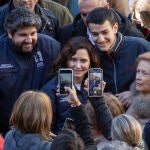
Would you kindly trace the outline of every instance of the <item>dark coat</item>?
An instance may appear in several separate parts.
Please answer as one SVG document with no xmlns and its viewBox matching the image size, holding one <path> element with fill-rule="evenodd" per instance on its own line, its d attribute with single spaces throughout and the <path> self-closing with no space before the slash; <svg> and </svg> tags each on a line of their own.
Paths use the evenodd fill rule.
<svg viewBox="0 0 150 150">
<path fill-rule="evenodd" d="M 97 122 L 101 129 L 105 138 L 108 140 L 111 140 L 111 126 L 113 117 L 109 109 L 103 96 L 100 97 L 90 98 L 90 102 L 93 107 L 95 111 Z"/>
<path fill-rule="evenodd" d="M 81 105 L 77 107 L 71 107 L 70 112 L 72 119 L 73 117 L 74 124 L 76 128 L 77 133 L 78 133 L 83 140 L 86 148 L 86 150 L 95 150 L 97 149 L 95 144 L 94 142 L 94 138 L 92 134 L 92 130 L 91 129 L 92 127 L 90 123 L 84 107 L 84 105 Z"/>
<path fill-rule="evenodd" d="M 1 51 L 0 58 L 0 98 L 1 96 L 0 105 L 0 132 L 4 133 L 8 130 L 9 122 L 9 118 L 14 104 L 20 94 L 25 91 L 30 90 L 37 90 L 41 88 L 46 82 L 50 71 L 52 62 L 56 59 L 59 54 L 60 50 L 60 43 L 58 42 L 54 39 L 46 35 L 40 34 L 38 34 L 38 38 L 36 46 L 34 48 L 30 54 L 26 54 L 21 52 L 22 51 L 17 48 L 16 48 L 10 39 L 6 35 L 2 35 L 0 38 L 0 47 Z"/>
</svg>

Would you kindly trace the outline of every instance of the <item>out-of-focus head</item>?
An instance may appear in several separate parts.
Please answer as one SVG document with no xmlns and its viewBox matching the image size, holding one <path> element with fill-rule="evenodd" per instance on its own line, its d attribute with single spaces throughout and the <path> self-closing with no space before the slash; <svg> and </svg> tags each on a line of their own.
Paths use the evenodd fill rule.
<svg viewBox="0 0 150 150">
<path fill-rule="evenodd" d="M 86 21 L 93 40 L 97 46 L 98 46 L 101 51 L 109 51 L 113 45 L 115 41 L 117 32 L 118 32 L 118 25 L 115 18 L 114 14 L 111 9 L 105 8 L 97 8 L 95 9 L 89 13 L 89 14 Z"/>
<path fill-rule="evenodd" d="M 10 122 L 13 128 L 20 130 L 23 133 L 37 133 L 41 135 L 45 140 L 49 140 L 50 136 L 50 129 L 52 118 L 52 111 L 51 102 L 48 96 L 44 93 L 36 91 L 28 91 L 23 93 L 22 93 L 17 100 L 14 106 L 11 117 Z"/>
<path fill-rule="evenodd" d="M 7 32 L 9 37 L 17 48 L 18 52 L 19 50 L 26 53 L 27 53 L 32 51 L 37 41 L 37 32 L 40 28 L 41 26 L 41 21 L 40 17 L 28 9 L 26 8 L 21 7 L 14 10 L 12 10 L 12 12 L 6 16 L 4 24 L 5 29 Z"/>
<path fill-rule="evenodd" d="M 124 114 L 125 112 L 123 105 L 118 99 L 117 97 L 110 93 L 104 93 L 103 95 L 105 98 L 107 104 L 114 118 L 115 117 L 116 117 L 121 114 Z"/>
<path fill-rule="evenodd" d="M 13 3 L 15 8 L 24 7 L 30 9 L 30 10 L 34 11 L 36 3 L 39 1 L 37 0 L 13 0 Z"/>
<path fill-rule="evenodd" d="M 118 116 L 113 119 L 112 124 L 112 137 L 114 140 L 118 140 L 123 141 L 127 143 L 128 143 L 128 145 L 135 147 L 139 145 L 140 145 L 140 144 L 142 140 L 142 130 L 141 126 L 136 119 L 135 119 L 131 116 L 126 114 L 122 114 Z"/>
<path fill-rule="evenodd" d="M 133 10 L 132 17 L 133 21 L 134 21 L 139 24 L 145 28 L 149 29 L 150 31 L 150 1 L 148 0 L 134 0 L 133 6 Z"/>
<path fill-rule="evenodd" d="M 85 147 L 82 140 L 77 134 L 76 132 L 69 129 L 66 129 L 64 130 L 58 134 L 56 138 L 53 141 L 51 146 L 51 150 L 62 150 L 60 149 L 65 150 L 85 150 Z"/>
<path fill-rule="evenodd" d="M 94 9 L 100 7 L 109 7 L 109 2 L 108 4 L 107 0 L 79 0 L 78 3 L 78 4 L 80 11 L 81 16 L 85 25 L 86 25 L 86 20 L 87 16 L 89 13 L 90 12 Z"/>
<path fill-rule="evenodd" d="M 137 68 L 136 71 L 136 90 L 143 94 L 150 94 L 150 52 L 145 52 L 147 53 L 144 53 L 138 56 L 137 60 L 136 61 Z"/>
</svg>

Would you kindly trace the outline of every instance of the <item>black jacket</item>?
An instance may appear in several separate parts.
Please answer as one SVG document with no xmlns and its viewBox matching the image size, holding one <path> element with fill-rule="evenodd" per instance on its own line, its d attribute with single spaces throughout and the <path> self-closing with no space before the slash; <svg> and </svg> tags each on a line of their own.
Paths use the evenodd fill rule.
<svg viewBox="0 0 150 150">
<path fill-rule="evenodd" d="M 86 150 L 95 150 L 97 149 L 95 143 L 94 144 L 94 139 L 91 128 L 92 127 L 90 123 L 84 107 L 85 106 L 81 105 L 77 107 L 73 107 L 70 109 L 70 113 L 73 119 L 75 127 L 76 127 L 76 130 L 77 132 L 83 140 L 86 148 Z"/>
<path fill-rule="evenodd" d="M 113 117 L 109 109 L 103 96 L 99 97 L 100 98 L 96 97 L 94 99 L 94 97 L 89 99 L 91 104 L 93 107 L 95 111 L 96 116 L 98 125 L 99 125 L 102 131 L 104 136 L 107 140 L 111 140 L 111 126 Z"/>
<path fill-rule="evenodd" d="M 59 21 L 57 17 L 50 11 L 44 8 L 43 8 L 38 4 L 36 4 L 35 9 L 35 13 L 40 16 L 42 21 L 42 25 L 39 31 L 39 33 L 47 34 L 48 35 L 56 39 L 58 39 L 58 35 L 60 30 L 59 27 Z M 1 6 L 0 13 L 0 34 L 1 36 L 4 32 L 5 33 L 4 25 L 4 21 L 7 14 L 13 9 L 14 9 L 13 2 L 11 1 L 8 3 L 2 7 Z"/>
<path fill-rule="evenodd" d="M 59 40 L 63 46 L 69 39 L 71 39 L 73 37 L 78 36 L 82 36 L 87 37 L 87 29 L 83 22 L 83 19 L 82 21 L 81 17 L 79 13 L 74 20 L 74 22 L 73 23 L 68 25 L 62 29 L 59 37 Z M 118 31 L 122 33 L 124 35 L 137 37 L 141 37 L 144 38 L 144 35 L 140 32 L 142 31 L 140 31 L 132 25 L 129 19 L 125 16 L 124 16 L 118 12 L 111 8 L 111 9 L 113 12 L 115 16 L 117 22 L 119 26 L 119 30 Z"/>
</svg>

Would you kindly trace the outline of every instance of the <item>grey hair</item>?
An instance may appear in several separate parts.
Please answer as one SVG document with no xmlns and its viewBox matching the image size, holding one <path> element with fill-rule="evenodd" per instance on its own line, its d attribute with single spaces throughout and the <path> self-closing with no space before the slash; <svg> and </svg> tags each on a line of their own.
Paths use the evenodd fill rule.
<svg viewBox="0 0 150 150">
<path fill-rule="evenodd" d="M 114 141 L 104 143 L 103 145 L 102 143 L 100 147 L 98 147 L 98 150 L 134 150 L 136 149 L 130 146 L 126 143 L 122 141 L 114 140 Z"/>
<path fill-rule="evenodd" d="M 31 26 L 35 26 L 37 29 L 38 30 L 40 29 L 42 22 L 41 23 L 41 18 L 37 15 L 29 10 L 29 9 L 21 7 L 13 10 L 6 16 L 4 24 L 4 27 L 6 31 L 12 33 L 12 34 L 16 32 L 19 28 L 22 28 Z"/>
</svg>

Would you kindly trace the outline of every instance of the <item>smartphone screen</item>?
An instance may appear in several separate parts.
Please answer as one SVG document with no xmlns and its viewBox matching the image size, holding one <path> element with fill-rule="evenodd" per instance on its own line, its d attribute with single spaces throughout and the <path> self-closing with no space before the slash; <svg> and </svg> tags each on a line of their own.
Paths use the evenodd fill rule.
<svg viewBox="0 0 150 150">
<path fill-rule="evenodd" d="M 89 89 L 88 93 L 89 97 L 98 97 L 102 95 L 102 88 L 103 74 L 103 70 L 99 68 L 90 68 L 88 72 L 89 80 Z"/>
<path fill-rule="evenodd" d="M 65 88 L 65 86 L 68 87 L 72 88 L 73 86 L 73 73 L 72 69 L 62 68 L 63 69 L 59 69 L 59 74 L 58 78 L 59 82 L 58 80 L 59 84 L 59 90 L 60 94 L 65 95 L 69 93 L 65 90 L 64 86 Z"/>
</svg>

